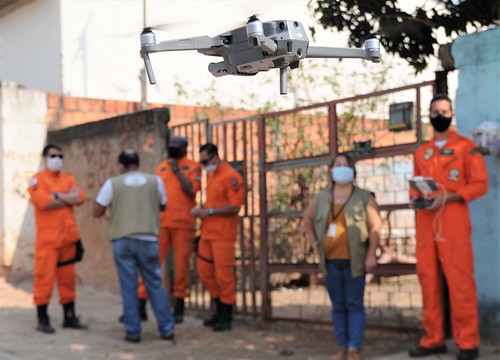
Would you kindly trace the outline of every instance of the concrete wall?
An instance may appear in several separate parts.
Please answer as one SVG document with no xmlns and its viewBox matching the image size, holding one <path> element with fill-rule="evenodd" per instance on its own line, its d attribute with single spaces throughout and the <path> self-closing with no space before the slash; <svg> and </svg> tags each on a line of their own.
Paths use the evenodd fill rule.
<svg viewBox="0 0 500 360">
<path fill-rule="evenodd" d="M 62 89 L 61 56 L 61 29 L 59 1 L 45 0 L 37 0 L 18 7 L 11 12 L 0 17 L 0 36 L 1 40 L 0 55 L 0 80 L 14 81 L 24 87 L 51 92 L 61 93 Z"/>
<path fill-rule="evenodd" d="M 86 284 L 94 286 L 101 289 L 118 290 L 118 282 L 112 256 L 111 243 L 107 234 L 107 218 L 94 219 L 92 215 L 92 204 L 100 188 L 106 179 L 118 174 L 117 158 L 120 151 L 129 147 L 136 149 L 140 152 L 141 169 L 148 172 L 153 172 L 164 154 L 168 116 L 168 109 L 157 109 L 149 111 L 131 114 L 51 132 L 48 135 L 48 141 L 62 145 L 65 155 L 64 170 L 73 174 L 81 186 L 86 192 L 89 198 L 88 202 L 76 210 L 77 219 L 86 251 L 84 260 L 77 266 L 79 278 Z"/>
<path fill-rule="evenodd" d="M 500 57 L 500 28 L 460 37 L 453 43 L 452 52 L 455 61 L 455 65 L 459 71 L 459 85 L 456 97 L 456 118 L 458 131 L 470 137 L 472 130 L 480 123 L 484 121 L 491 121 L 500 124 Z M 470 207 L 473 226 L 474 252 L 475 258 L 475 272 L 478 288 L 480 319 L 480 325 L 483 336 L 500 338 L 500 224 L 499 220 L 500 210 L 500 156 L 487 155 L 485 159 L 487 163 L 489 175 L 489 192 L 486 196 L 472 203 Z"/>
<path fill-rule="evenodd" d="M 39 169 L 41 159 L 40 155 L 45 142 L 47 126 L 45 119 L 47 104 L 47 97 L 45 93 L 23 89 L 14 84 L 5 82 L 0 85 L 0 195 L 0 259 L 5 267 L 11 266 L 16 255 L 25 254 L 19 258 L 18 266 L 24 269 L 31 264 L 33 236 L 35 227 L 32 208 L 29 204 L 29 196 L 27 192 L 27 187 L 30 179 Z"/>
</svg>

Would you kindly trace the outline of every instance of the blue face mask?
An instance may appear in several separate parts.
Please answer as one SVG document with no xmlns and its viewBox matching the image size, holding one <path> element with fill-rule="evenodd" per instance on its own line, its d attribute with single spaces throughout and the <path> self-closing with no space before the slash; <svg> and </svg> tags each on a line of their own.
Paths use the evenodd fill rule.
<svg viewBox="0 0 500 360">
<path fill-rule="evenodd" d="M 347 166 L 340 166 L 332 168 L 332 180 L 337 183 L 342 184 L 347 184 L 353 181 L 354 177 L 354 170 L 351 168 Z"/>
</svg>

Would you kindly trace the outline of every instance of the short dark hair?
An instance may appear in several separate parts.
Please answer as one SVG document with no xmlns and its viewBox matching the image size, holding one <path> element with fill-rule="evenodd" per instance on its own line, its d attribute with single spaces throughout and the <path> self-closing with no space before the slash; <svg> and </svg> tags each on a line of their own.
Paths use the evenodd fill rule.
<svg viewBox="0 0 500 360">
<path fill-rule="evenodd" d="M 199 152 L 208 152 L 206 153 L 210 156 L 214 156 L 214 155 L 218 157 L 218 150 L 217 146 L 211 143 L 207 143 L 201 146 L 200 147 Z"/>
<path fill-rule="evenodd" d="M 42 155 L 46 157 L 51 149 L 56 149 L 62 152 L 63 151 L 61 147 L 59 145 L 53 144 L 48 144 L 43 148 Z"/>
<path fill-rule="evenodd" d="M 432 108 L 432 104 L 437 101 L 444 100 L 449 102 L 451 110 L 452 108 L 453 110 L 452 102 L 451 98 L 447 95 L 443 93 L 437 93 L 439 94 L 435 94 L 431 100 L 429 108 L 430 109 Z"/>
<path fill-rule="evenodd" d="M 332 159 L 330 163 L 330 168 L 333 168 L 333 166 L 337 158 L 338 159 L 340 157 L 344 157 L 347 161 L 349 167 L 353 169 L 354 173 L 354 178 L 356 178 L 356 173 L 357 175 L 355 164 L 355 158 L 351 155 L 348 153 L 337 153 Z"/>
<path fill-rule="evenodd" d="M 127 169 L 132 165 L 139 166 L 140 164 L 139 155 L 135 150 L 131 149 L 125 149 L 119 154 L 118 159 L 118 163 L 122 165 Z"/>
</svg>

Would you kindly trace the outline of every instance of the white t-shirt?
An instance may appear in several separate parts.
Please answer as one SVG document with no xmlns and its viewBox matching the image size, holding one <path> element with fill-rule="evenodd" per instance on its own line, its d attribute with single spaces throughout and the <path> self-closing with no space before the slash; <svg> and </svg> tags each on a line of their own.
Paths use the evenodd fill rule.
<svg viewBox="0 0 500 360">
<path fill-rule="evenodd" d="M 113 197 L 113 191 L 111 179 L 107 179 L 101 188 L 97 196 L 95 201 L 102 206 L 107 207 L 111 205 Z M 141 174 L 134 171 L 129 173 L 125 176 L 124 183 L 129 186 L 139 186 L 145 184 L 148 179 Z M 161 205 L 166 205 L 167 201 L 167 197 L 164 185 L 162 179 L 156 176 Z M 156 241 L 157 237 L 153 235 L 147 234 L 132 234 L 127 236 L 128 237 L 141 240 Z"/>
<path fill-rule="evenodd" d="M 443 148 L 447 141 L 447 139 L 443 139 L 445 140 L 438 140 L 440 141 L 435 140 L 435 143 L 438 148 L 441 149 Z"/>
</svg>

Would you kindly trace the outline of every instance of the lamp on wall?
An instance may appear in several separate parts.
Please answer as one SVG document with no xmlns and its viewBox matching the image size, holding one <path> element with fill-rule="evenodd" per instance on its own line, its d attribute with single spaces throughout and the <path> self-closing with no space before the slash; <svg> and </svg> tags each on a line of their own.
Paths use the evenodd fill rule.
<svg viewBox="0 0 500 360">
<path fill-rule="evenodd" d="M 354 151 L 357 158 L 359 158 L 368 157 L 372 155 L 372 151 L 371 140 L 367 140 L 367 141 L 354 142 Z"/>
<path fill-rule="evenodd" d="M 391 104 L 389 107 L 389 120 L 388 127 L 390 131 L 395 131 L 412 130 L 413 108 L 413 102 L 402 102 L 404 103 Z"/>
</svg>

